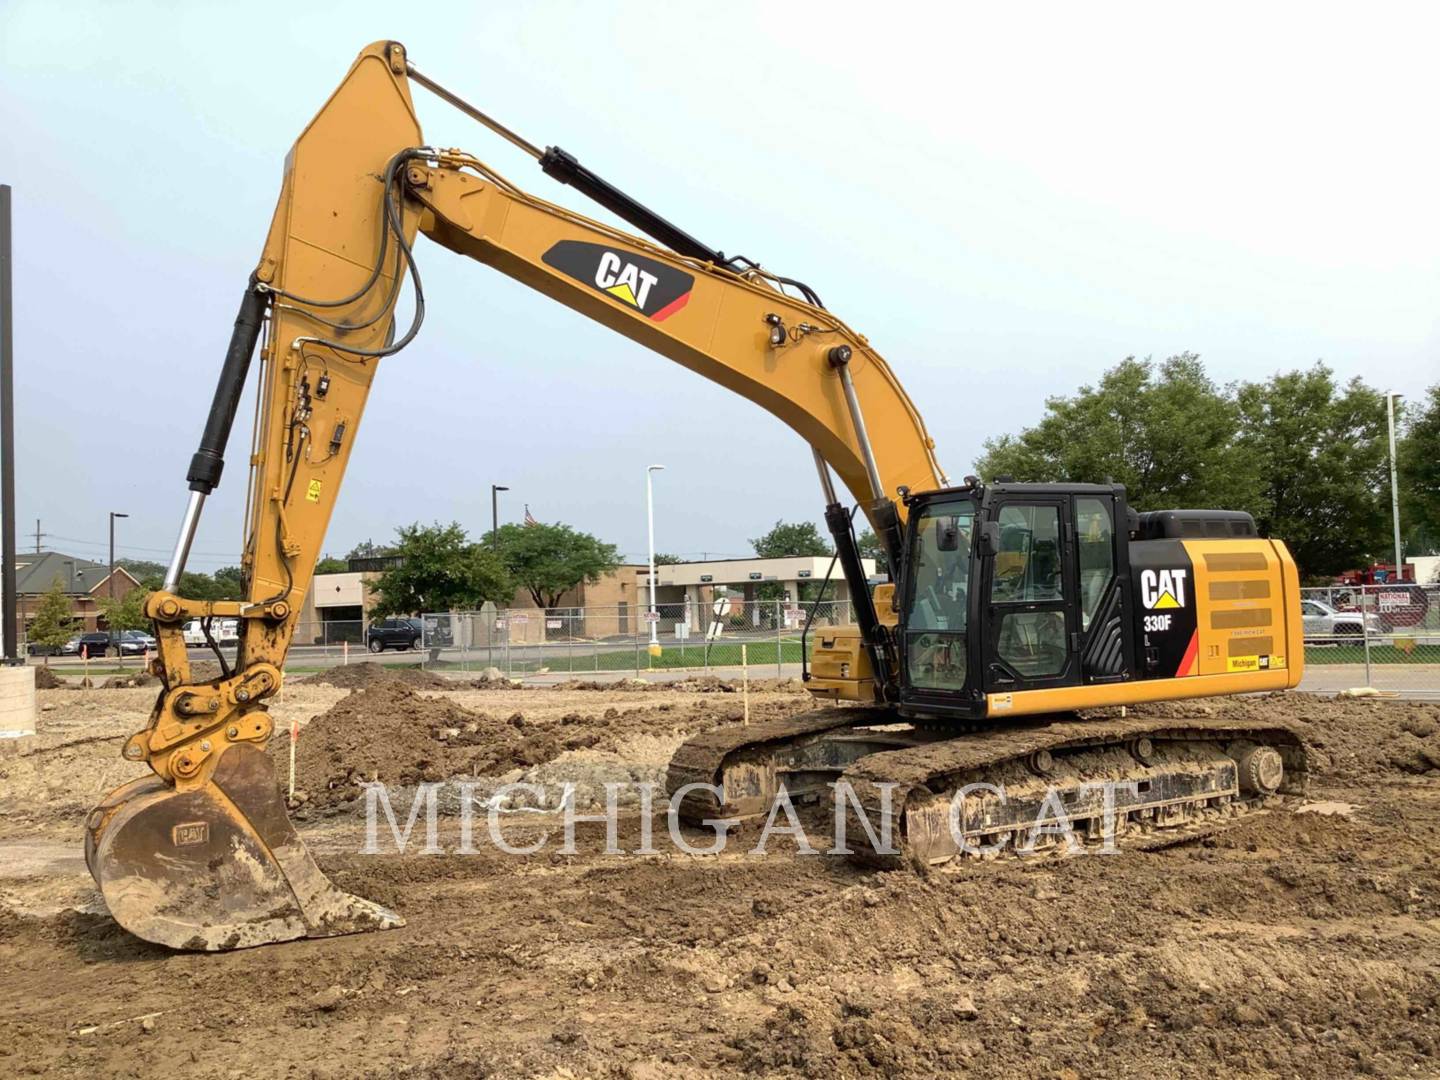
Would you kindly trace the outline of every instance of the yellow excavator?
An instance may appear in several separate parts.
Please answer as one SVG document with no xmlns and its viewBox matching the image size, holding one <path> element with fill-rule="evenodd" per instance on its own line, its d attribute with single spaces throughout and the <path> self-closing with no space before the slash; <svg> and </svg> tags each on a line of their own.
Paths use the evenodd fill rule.
<svg viewBox="0 0 1440 1080">
<path fill-rule="evenodd" d="M 824 706 L 785 721 L 727 728 L 689 739 L 673 757 L 667 780 L 687 819 L 740 818 L 762 813 L 782 784 L 792 797 L 816 793 L 843 777 L 854 791 L 851 814 L 880 815 L 894 840 L 858 852 L 877 862 L 945 862 L 973 841 L 1002 844 L 1047 806 L 1088 838 L 1102 826 L 1096 780 L 1124 783 L 1112 820 L 1154 842 L 1303 786 L 1306 750 L 1293 733 L 1200 715 L 1144 719 L 1112 706 L 1293 688 L 1303 658 L 1296 567 L 1282 542 L 1259 537 L 1248 514 L 1213 510 L 1133 511 L 1121 485 L 948 480 L 920 416 L 883 358 L 801 282 L 706 246 L 554 147 L 536 147 L 417 70 L 396 41 L 371 44 L 293 146 L 262 256 L 245 289 L 204 431 L 187 473 L 190 495 L 164 585 L 146 603 L 157 630 L 160 692 L 149 724 L 126 741 L 122 754 L 151 773 L 110 793 L 87 818 L 86 860 L 114 917 L 136 936 L 180 949 L 219 950 L 398 926 L 401 916 L 337 888 L 319 869 L 289 820 L 266 748 L 286 655 L 378 367 L 416 339 L 426 303 L 413 247 L 416 233 L 488 265 L 763 407 L 809 443 L 856 625 L 813 633 L 805 684 Z M 246 600 L 194 601 L 176 593 L 205 499 L 220 481 L 225 450 L 257 342 L 260 372 L 245 527 Z M 593 199 L 650 239 L 620 231 L 529 194 L 468 153 L 424 145 L 411 94 L 420 85 L 534 157 L 547 175 Z M 212 681 L 195 681 L 181 627 L 192 620 L 239 619 L 236 661 Z M 867 581 L 842 486 L 881 541 L 889 583 Z M 415 308 L 406 330 L 397 329 L 397 301 L 408 278 Z"/>
</svg>

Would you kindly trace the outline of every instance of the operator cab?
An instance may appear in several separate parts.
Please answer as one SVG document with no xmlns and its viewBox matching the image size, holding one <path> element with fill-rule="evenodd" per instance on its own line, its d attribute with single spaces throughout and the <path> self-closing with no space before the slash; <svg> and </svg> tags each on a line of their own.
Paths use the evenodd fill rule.
<svg viewBox="0 0 1440 1080">
<path fill-rule="evenodd" d="M 916 718 L 984 717 L 987 695 L 1124 680 L 1135 670 L 1132 638 L 1122 617 L 1130 590 L 1129 537 L 1140 525 L 1127 506 L 1123 485 L 1000 484 L 943 490 L 910 497 L 904 572 L 897 587 L 900 711 Z"/>
</svg>

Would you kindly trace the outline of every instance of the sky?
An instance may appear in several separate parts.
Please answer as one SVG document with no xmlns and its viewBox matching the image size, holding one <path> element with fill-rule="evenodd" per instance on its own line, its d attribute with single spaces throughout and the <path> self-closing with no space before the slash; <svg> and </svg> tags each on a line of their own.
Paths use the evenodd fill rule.
<svg viewBox="0 0 1440 1080">
<path fill-rule="evenodd" d="M 710 245 L 805 281 L 886 357 L 924 416 L 947 473 L 963 476 L 989 439 L 1038 421 L 1047 395 L 1070 394 L 1125 357 L 1199 352 L 1219 384 L 1325 362 L 1339 374 L 1416 397 L 1440 378 L 1440 145 L 1433 136 L 1440 9 L 1423 5 L 667 4 L 289 4 L 267 16 L 233 4 L 0 1 L 0 182 L 14 186 L 18 527 L 23 552 L 40 518 L 44 547 L 104 559 L 108 511 L 119 511 L 119 553 L 166 561 L 187 495 L 183 476 L 200 433 L 242 289 L 262 247 L 288 146 L 369 41 L 400 39 L 417 67 L 539 145 L 557 145 Z M 656 462 L 656 547 L 690 557 L 740 555 L 776 520 L 820 519 L 822 504 L 808 447 L 764 411 L 493 271 L 420 240 L 428 319 L 415 345 L 382 363 L 325 546 L 334 555 L 414 521 L 459 521 L 476 536 L 490 527 L 490 484 L 503 484 L 501 520 L 563 521 L 644 557 L 646 466 Z M 512 147 L 416 87 L 427 142 L 465 148 L 542 197 L 611 221 Z M 206 508 L 190 568 L 208 570 L 239 561 L 249 402 L 236 425 L 225 480 Z"/>
</svg>

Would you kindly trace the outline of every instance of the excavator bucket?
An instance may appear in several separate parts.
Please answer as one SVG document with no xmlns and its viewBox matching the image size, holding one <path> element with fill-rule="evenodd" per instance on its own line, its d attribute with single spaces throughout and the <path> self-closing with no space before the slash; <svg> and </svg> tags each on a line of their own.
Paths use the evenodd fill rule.
<svg viewBox="0 0 1440 1080">
<path fill-rule="evenodd" d="M 119 787 L 89 814 L 86 833 L 85 860 L 114 918 L 127 930 L 143 939 L 179 950 L 221 951 L 309 937 L 323 937 L 403 926 L 403 919 L 386 908 L 338 889 L 317 866 L 289 819 L 269 755 L 255 747 L 243 744 L 227 747 L 208 780 L 189 790 L 177 790 L 155 775 Z"/>
</svg>

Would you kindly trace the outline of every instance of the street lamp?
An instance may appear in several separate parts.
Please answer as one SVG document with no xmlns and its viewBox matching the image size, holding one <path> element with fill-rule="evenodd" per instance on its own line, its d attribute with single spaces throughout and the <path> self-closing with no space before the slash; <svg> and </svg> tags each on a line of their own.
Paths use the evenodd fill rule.
<svg viewBox="0 0 1440 1080">
<path fill-rule="evenodd" d="M 120 518 L 129 518 L 127 513 L 109 512 L 109 591 L 111 602 L 115 600 L 115 519 Z"/>
<path fill-rule="evenodd" d="M 658 638 L 658 615 L 656 609 L 656 577 L 653 500 L 653 473 L 664 469 L 664 465 L 649 465 L 646 472 L 647 516 L 648 533 L 650 602 L 648 619 L 650 624 L 650 642 L 649 651 L 652 656 L 658 656 L 662 653 Z"/>
<path fill-rule="evenodd" d="M 1398 488 L 1398 473 L 1396 455 L 1395 416 L 1395 401 L 1404 396 L 1394 392 L 1386 392 L 1390 469 L 1390 479 L 1392 499 L 1393 534 L 1395 557 L 1395 573 L 1397 582 L 1403 582 L 1404 578 L 1402 560 L 1402 553 Z"/>
<path fill-rule="evenodd" d="M 506 486 L 492 484 L 492 545 L 498 553 L 499 547 L 498 524 L 498 492 L 511 490 Z"/>
</svg>

